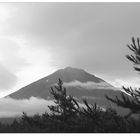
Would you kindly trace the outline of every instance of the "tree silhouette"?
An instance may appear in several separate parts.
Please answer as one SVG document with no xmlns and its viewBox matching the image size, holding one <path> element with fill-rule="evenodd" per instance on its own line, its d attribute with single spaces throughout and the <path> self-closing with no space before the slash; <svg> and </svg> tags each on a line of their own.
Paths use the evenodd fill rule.
<svg viewBox="0 0 140 140">
<path fill-rule="evenodd" d="M 56 115 L 57 114 L 63 116 L 63 119 L 68 117 L 73 116 L 77 114 L 78 111 L 79 113 L 79 107 L 80 109 L 79 105 L 72 95 L 67 95 L 66 92 L 66 88 L 63 87 L 63 83 L 61 79 L 59 79 L 57 85 L 56 85 L 53 87 L 51 87 L 51 95 L 53 95 L 54 101 L 56 105 L 54 105 L 48 106 L 51 112 Z"/>
<path fill-rule="evenodd" d="M 119 106 L 126 108 L 129 108 L 130 109 L 130 113 L 125 117 L 129 117 L 134 113 L 140 113 L 140 88 L 132 88 L 131 86 L 126 88 L 126 87 L 122 86 L 124 87 L 122 87 L 123 89 L 127 94 L 124 95 L 124 94 L 121 95 L 122 99 L 119 99 L 116 95 L 116 98 L 115 99 L 111 98 L 108 96 L 106 96 L 107 99 L 115 103 Z M 132 43 L 129 45 L 126 46 L 133 52 L 133 56 L 131 53 L 130 55 L 126 55 L 126 58 L 132 62 L 133 62 L 134 67 L 134 71 L 135 70 L 139 72 L 140 72 L 140 67 L 139 69 L 140 63 L 140 40 L 139 38 L 135 39 L 136 38 L 132 37 Z"/>
</svg>

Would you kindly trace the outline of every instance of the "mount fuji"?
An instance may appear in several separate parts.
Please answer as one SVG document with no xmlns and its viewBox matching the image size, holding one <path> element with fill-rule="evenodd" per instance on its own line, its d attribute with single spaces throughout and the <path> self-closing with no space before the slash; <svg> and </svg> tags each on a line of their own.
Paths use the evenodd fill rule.
<svg viewBox="0 0 140 140">
<path fill-rule="evenodd" d="M 80 102 L 82 102 L 83 99 L 87 99 L 89 103 L 93 104 L 96 103 L 100 105 L 101 106 L 111 106 L 112 103 L 105 98 L 105 95 L 107 95 L 111 97 L 115 97 L 116 96 L 120 97 L 120 93 L 122 93 L 123 92 L 119 90 L 100 78 L 96 77 L 96 76 L 89 73 L 82 69 L 69 67 L 67 67 L 63 69 L 60 69 L 50 75 L 30 84 L 31 85 L 26 86 L 15 92 L 7 96 L 16 99 L 28 99 L 31 97 L 37 97 L 50 100 L 52 98 L 50 94 L 50 87 L 54 86 L 57 82 L 59 78 L 63 81 L 64 88 L 65 86 L 67 90 L 67 94 L 71 94 L 72 95 Z"/>
</svg>

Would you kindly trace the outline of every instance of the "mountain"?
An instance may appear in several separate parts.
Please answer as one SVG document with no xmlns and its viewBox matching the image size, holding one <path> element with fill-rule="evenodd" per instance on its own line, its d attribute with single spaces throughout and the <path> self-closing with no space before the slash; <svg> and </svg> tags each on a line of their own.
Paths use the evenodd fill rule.
<svg viewBox="0 0 140 140">
<path fill-rule="evenodd" d="M 35 82 L 29 85 L 24 87 L 17 91 L 9 95 L 9 97 L 16 99 L 28 99 L 33 96 L 36 97 L 47 99 L 49 99 L 51 98 L 50 91 L 50 87 L 51 87 L 56 84 L 59 78 L 64 82 L 64 86 L 65 86 L 67 90 L 67 94 L 71 94 L 72 95 L 80 102 L 82 102 L 83 98 L 85 98 L 87 99 L 89 103 L 96 103 L 102 106 L 110 106 L 111 103 L 105 98 L 105 95 L 112 96 L 110 97 L 120 96 L 121 91 L 120 91 L 109 84 L 105 81 L 81 69 L 68 67 L 67 68 L 58 70 L 50 75 Z"/>
</svg>

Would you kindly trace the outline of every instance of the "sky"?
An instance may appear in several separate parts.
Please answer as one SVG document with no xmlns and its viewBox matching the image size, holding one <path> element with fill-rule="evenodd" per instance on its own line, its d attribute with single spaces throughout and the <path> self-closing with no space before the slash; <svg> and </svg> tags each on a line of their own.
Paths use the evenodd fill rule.
<svg viewBox="0 0 140 140">
<path fill-rule="evenodd" d="M 140 3 L 0 3 L 0 97 L 10 94 L 18 89 L 52 73 L 58 69 L 67 67 L 68 66 L 80 68 L 103 79 L 109 83 L 116 87 L 120 87 L 123 85 L 130 86 L 128 85 L 139 86 L 140 80 L 139 74 L 133 69 L 133 64 L 126 59 L 125 55 L 130 54 L 130 50 L 125 46 L 130 43 L 132 37 L 140 37 Z"/>
</svg>

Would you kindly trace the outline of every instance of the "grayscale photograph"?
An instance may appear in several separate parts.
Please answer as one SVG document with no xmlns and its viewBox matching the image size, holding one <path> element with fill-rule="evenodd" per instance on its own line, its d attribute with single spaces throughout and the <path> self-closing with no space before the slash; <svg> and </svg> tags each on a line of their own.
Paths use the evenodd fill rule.
<svg viewBox="0 0 140 140">
<path fill-rule="evenodd" d="M 0 133 L 140 133 L 140 30 L 140 3 L 99 2 L 5 2 L 0 2 Z"/>
</svg>

